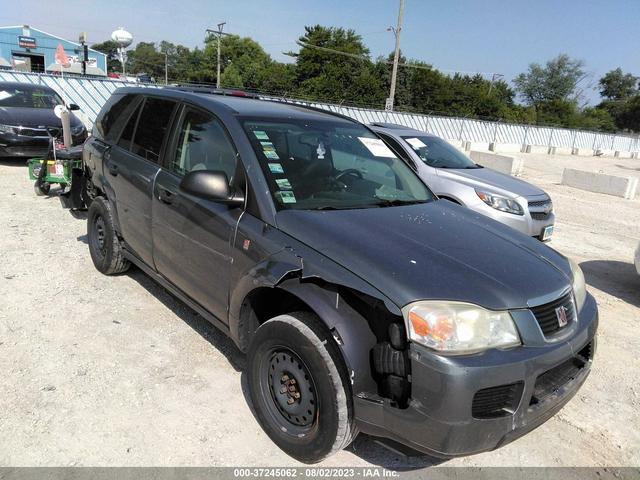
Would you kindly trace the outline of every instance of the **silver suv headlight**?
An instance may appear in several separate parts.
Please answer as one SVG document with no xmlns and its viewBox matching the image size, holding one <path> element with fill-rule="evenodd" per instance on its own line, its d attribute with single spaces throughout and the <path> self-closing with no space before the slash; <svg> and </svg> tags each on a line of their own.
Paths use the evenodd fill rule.
<svg viewBox="0 0 640 480">
<path fill-rule="evenodd" d="M 0 124 L 0 133 L 16 133 L 17 129 L 15 126 Z"/>
<path fill-rule="evenodd" d="M 586 298 L 586 284 L 584 275 L 579 265 L 572 259 L 568 258 L 573 277 L 572 280 L 572 287 L 576 304 L 577 311 L 579 312 L 582 308 L 585 302 Z"/>
<path fill-rule="evenodd" d="M 405 306 L 402 310 L 407 328 L 407 335 L 410 340 L 440 352 L 454 354 L 472 353 L 492 348 L 504 348 L 513 347 L 521 344 L 520 338 L 512 318 L 508 311 L 492 311 L 476 305 L 460 302 L 432 301 L 419 301 Z"/>
<path fill-rule="evenodd" d="M 518 202 L 512 199 L 491 193 L 479 190 L 475 190 L 478 197 L 485 203 L 494 209 L 508 213 L 519 215 L 524 215 L 524 211 Z"/>
</svg>

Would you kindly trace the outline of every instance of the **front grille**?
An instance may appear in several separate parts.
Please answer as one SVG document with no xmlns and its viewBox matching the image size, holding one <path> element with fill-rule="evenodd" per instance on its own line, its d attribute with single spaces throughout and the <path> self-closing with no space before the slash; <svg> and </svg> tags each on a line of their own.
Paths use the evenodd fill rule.
<svg viewBox="0 0 640 480">
<path fill-rule="evenodd" d="M 536 201 L 529 201 L 528 204 L 529 207 L 543 207 L 549 203 L 550 203 L 550 199 L 544 199 L 546 200 Z"/>
<path fill-rule="evenodd" d="M 496 418 L 511 415 L 516 410 L 521 398 L 523 387 L 523 382 L 518 382 L 509 384 L 487 388 L 477 391 L 473 398 L 472 409 L 472 417 L 481 419 Z"/>
<path fill-rule="evenodd" d="M 545 220 L 549 218 L 551 214 L 551 212 L 547 213 L 549 214 L 542 212 L 530 212 L 531 218 L 535 220 Z"/>
<path fill-rule="evenodd" d="M 533 393 L 530 401 L 530 405 L 534 405 L 540 403 L 553 394 L 560 388 L 577 377 L 591 358 L 593 347 L 592 343 L 589 343 L 574 357 L 540 375 L 536 380 Z"/>
<path fill-rule="evenodd" d="M 568 291 L 568 293 L 556 300 L 540 306 L 533 307 L 530 309 L 534 315 L 544 335 L 547 336 L 551 335 L 561 329 L 558 317 L 556 310 L 561 307 L 565 308 L 567 320 L 567 325 L 575 320 L 576 314 L 572 293 Z"/>
<path fill-rule="evenodd" d="M 47 137 L 47 130 L 42 128 L 19 127 L 21 128 L 18 131 L 19 134 L 24 136 L 39 137 Z M 51 135 L 55 137 L 60 134 L 60 127 L 49 127 L 48 129 Z"/>
</svg>

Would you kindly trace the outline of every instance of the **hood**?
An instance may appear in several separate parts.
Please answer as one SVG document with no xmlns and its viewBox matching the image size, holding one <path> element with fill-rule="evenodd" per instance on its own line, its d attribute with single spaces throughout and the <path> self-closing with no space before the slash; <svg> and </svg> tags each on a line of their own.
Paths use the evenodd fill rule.
<svg viewBox="0 0 640 480">
<path fill-rule="evenodd" d="M 278 228 L 349 270 L 370 284 L 400 307 L 417 300 L 426 299 L 454 300 L 474 303 L 492 309 L 526 308 L 528 300 L 552 293 L 569 287 L 571 275 L 568 261 L 560 254 L 541 243 L 486 217 L 446 201 L 435 201 L 431 203 L 397 207 L 323 211 L 285 210 L 277 214 Z"/>
<path fill-rule="evenodd" d="M 0 124 L 12 125 L 15 126 L 36 127 L 41 126 L 58 127 L 62 127 L 61 120 L 55 114 L 53 109 L 39 108 L 11 107 L 0 107 Z M 72 127 L 77 126 L 81 124 L 80 120 L 71 112 L 70 121 Z"/>
<path fill-rule="evenodd" d="M 538 196 L 546 196 L 545 192 L 539 188 L 529 183 L 511 176 L 496 171 L 488 168 L 476 168 L 474 169 L 437 169 L 437 175 L 442 178 L 450 179 L 470 186 L 474 188 L 488 188 L 497 193 L 510 194 L 511 197 L 520 196 L 528 198 Z"/>
</svg>

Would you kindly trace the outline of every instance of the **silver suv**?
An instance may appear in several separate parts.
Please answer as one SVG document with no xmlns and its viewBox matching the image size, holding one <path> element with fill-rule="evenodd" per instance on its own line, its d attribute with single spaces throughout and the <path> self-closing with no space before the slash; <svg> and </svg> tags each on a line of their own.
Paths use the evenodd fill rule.
<svg viewBox="0 0 640 480">
<path fill-rule="evenodd" d="M 544 241 L 550 240 L 553 232 L 555 218 L 551 199 L 544 191 L 529 183 L 476 164 L 463 153 L 439 137 L 399 125 L 387 124 L 374 124 L 370 127 L 387 142 L 406 161 L 416 165 L 418 174 L 439 197 L 457 203 L 496 220 L 521 232 Z"/>
</svg>

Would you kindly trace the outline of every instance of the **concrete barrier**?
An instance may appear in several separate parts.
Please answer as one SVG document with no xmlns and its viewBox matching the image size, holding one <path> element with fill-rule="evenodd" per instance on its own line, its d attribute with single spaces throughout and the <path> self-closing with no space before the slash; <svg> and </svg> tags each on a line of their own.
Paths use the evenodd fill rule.
<svg viewBox="0 0 640 480">
<path fill-rule="evenodd" d="M 583 148 L 573 148 L 572 155 L 581 156 L 592 156 L 594 155 L 594 151 L 593 149 Z"/>
<path fill-rule="evenodd" d="M 549 154 L 554 155 L 570 155 L 573 153 L 573 149 L 569 147 L 550 147 L 549 152 Z"/>
<path fill-rule="evenodd" d="M 488 168 L 510 175 L 517 176 L 522 174 L 523 166 L 524 163 L 522 159 L 492 153 L 476 151 L 471 151 L 470 156 L 473 161 Z"/>
<path fill-rule="evenodd" d="M 546 146 L 537 145 L 533 145 L 529 144 L 530 145 L 525 145 L 525 147 L 523 153 L 544 154 L 549 154 L 550 152 L 550 147 Z"/>
<path fill-rule="evenodd" d="M 489 152 L 490 143 L 478 142 L 466 142 L 465 149 L 468 151 L 476 151 Z"/>
<path fill-rule="evenodd" d="M 638 178 L 634 177 L 624 177 L 564 168 L 561 184 L 584 190 L 621 197 L 627 199 L 631 199 L 635 198 L 638 182 Z"/>
<path fill-rule="evenodd" d="M 513 144 L 491 143 L 489 146 L 489 150 L 498 153 L 522 153 L 522 144 Z"/>
</svg>

